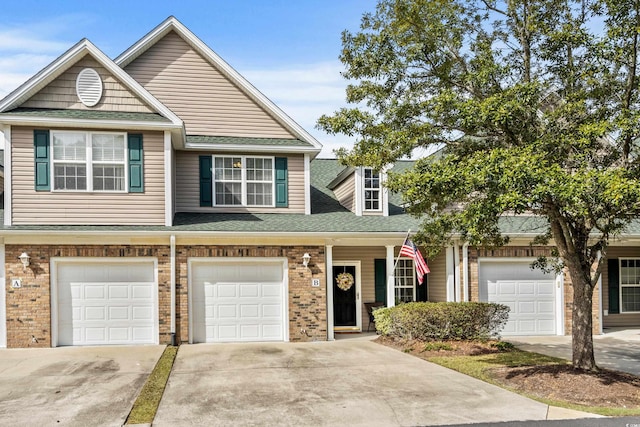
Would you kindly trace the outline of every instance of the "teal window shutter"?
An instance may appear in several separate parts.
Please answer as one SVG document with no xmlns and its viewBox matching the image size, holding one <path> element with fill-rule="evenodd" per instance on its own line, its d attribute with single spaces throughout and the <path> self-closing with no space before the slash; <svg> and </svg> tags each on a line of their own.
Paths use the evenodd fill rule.
<svg viewBox="0 0 640 427">
<path fill-rule="evenodd" d="M 199 169 L 200 191 L 200 206 L 204 207 L 208 207 L 212 206 L 213 187 L 212 186 L 212 156 L 199 156 Z"/>
<path fill-rule="evenodd" d="M 35 181 L 34 183 L 36 191 L 50 191 L 50 132 L 47 130 L 34 130 L 34 171 Z"/>
<path fill-rule="evenodd" d="M 287 168 L 288 162 L 286 157 L 276 157 L 275 160 L 275 203 L 276 207 L 288 207 L 288 172 Z"/>
<path fill-rule="evenodd" d="M 620 313 L 620 308 L 619 306 L 620 300 L 619 265 L 619 259 L 608 259 L 608 295 L 609 305 L 608 309 L 609 314 L 616 314 Z"/>
<path fill-rule="evenodd" d="M 374 259 L 374 268 L 375 302 L 383 302 L 386 307 L 387 301 L 387 295 L 386 288 L 387 284 L 386 263 L 386 259 Z"/>
<path fill-rule="evenodd" d="M 143 141 L 142 134 L 128 134 L 128 151 L 129 193 L 140 193 L 144 192 L 144 168 L 143 161 L 144 157 L 143 152 Z"/>
</svg>

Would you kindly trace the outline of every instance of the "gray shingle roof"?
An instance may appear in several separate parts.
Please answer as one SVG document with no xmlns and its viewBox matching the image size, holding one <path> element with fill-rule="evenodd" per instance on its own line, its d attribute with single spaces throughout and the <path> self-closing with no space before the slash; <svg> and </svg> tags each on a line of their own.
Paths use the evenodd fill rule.
<svg viewBox="0 0 640 427">
<path fill-rule="evenodd" d="M 153 113 L 129 112 L 100 111 L 96 110 L 53 109 L 24 108 L 17 108 L 9 111 L 0 113 L 0 118 L 6 116 L 19 116 L 59 119 L 106 120 L 129 121 L 140 121 L 164 123 L 171 123 L 171 121 L 159 114 Z"/>
<path fill-rule="evenodd" d="M 313 145 L 307 142 L 298 139 L 272 138 L 239 137 L 221 136 L 191 135 L 187 135 L 186 139 L 187 143 L 201 143 L 214 145 L 237 145 L 241 146 L 246 145 L 274 146 L 283 147 L 313 147 Z"/>
<path fill-rule="evenodd" d="M 391 199 L 389 216 L 357 216 L 339 204 L 334 194 L 327 186 L 344 168 L 335 159 L 316 159 L 311 164 L 311 179 L 312 215 L 296 214 L 268 214 L 194 213 L 176 213 L 173 227 L 157 226 L 68 226 L 48 225 L 36 226 L 28 225 L 6 227 L 0 225 L 0 230 L 24 230 L 98 232 L 120 231 L 167 232 L 193 232 L 284 233 L 373 233 L 394 232 L 403 233 L 410 229 L 417 230 L 421 221 L 405 213 L 399 204 L 400 196 L 394 195 Z M 521 234 L 534 235 L 545 229 L 547 223 L 543 218 L 527 216 L 502 217 L 500 224 L 504 233 L 514 235 Z M 634 221 L 628 228 L 625 234 L 629 236 L 640 236 L 640 221 Z M 411 167 L 412 162 L 402 162 L 396 166 L 395 170 L 400 171 Z M 4 211 L 0 210 L 0 224 L 2 224 Z"/>
</svg>

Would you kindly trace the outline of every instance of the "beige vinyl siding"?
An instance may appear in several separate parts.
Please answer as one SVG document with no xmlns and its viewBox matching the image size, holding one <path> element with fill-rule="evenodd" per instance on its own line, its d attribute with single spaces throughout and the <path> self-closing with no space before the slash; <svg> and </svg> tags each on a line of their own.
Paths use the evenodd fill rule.
<svg viewBox="0 0 640 427">
<path fill-rule="evenodd" d="M 386 249 L 383 245 L 382 247 L 333 247 L 333 263 L 344 261 L 361 261 L 361 302 L 375 302 L 375 259 L 386 259 Z M 363 304 L 362 307 L 362 326 L 363 330 L 367 330 L 368 320 L 368 315 Z"/>
<path fill-rule="evenodd" d="M 125 68 L 127 72 L 183 120 L 185 124 L 187 134 L 198 135 L 243 136 L 251 137 L 294 138 L 294 136 L 209 62 L 200 55 L 186 42 L 174 32 L 170 32 Z"/>
<path fill-rule="evenodd" d="M 36 108 L 63 109 L 94 110 L 150 113 L 154 111 L 150 108 L 94 59 L 87 55 L 24 103 L 20 107 Z M 98 104 L 92 107 L 85 106 L 79 99 L 76 92 L 76 78 L 83 68 L 93 68 L 98 72 L 103 82 L 103 92 L 102 97 Z"/>
<path fill-rule="evenodd" d="M 607 316 L 603 316 L 603 327 L 619 327 L 640 326 L 640 313 L 622 313 L 618 314 L 610 314 Z M 607 257 L 610 259 L 627 258 L 640 258 L 640 247 L 609 247 L 607 253 Z M 603 310 L 608 310 L 609 306 L 609 285 L 608 262 L 603 264 L 602 275 L 602 302 Z"/>
<path fill-rule="evenodd" d="M 112 193 L 90 192 L 34 191 L 34 182 L 33 128 L 16 127 L 12 129 L 12 220 L 14 225 L 39 224 L 102 225 L 164 225 L 164 187 L 163 134 L 159 132 L 143 132 L 144 160 L 144 193 Z"/>
<path fill-rule="evenodd" d="M 356 207 L 355 204 L 355 173 L 353 173 L 333 190 L 336 197 L 340 204 L 351 212 L 355 212 Z"/>
<path fill-rule="evenodd" d="M 205 152 L 177 151 L 175 155 L 176 169 L 176 194 L 175 198 L 176 212 L 221 212 L 240 213 L 244 212 L 259 213 L 305 213 L 304 155 L 290 155 L 286 156 L 274 154 L 256 154 L 261 156 L 288 157 L 288 208 L 262 207 L 200 207 L 199 155 L 215 155 L 215 153 Z M 232 154 L 225 153 L 221 155 L 227 156 Z"/>
<path fill-rule="evenodd" d="M 426 259 L 431 272 L 428 275 L 428 300 L 434 302 L 447 302 L 447 297 L 446 286 L 447 282 L 446 265 L 446 260 L 445 249 L 439 255 L 432 259 Z"/>
</svg>

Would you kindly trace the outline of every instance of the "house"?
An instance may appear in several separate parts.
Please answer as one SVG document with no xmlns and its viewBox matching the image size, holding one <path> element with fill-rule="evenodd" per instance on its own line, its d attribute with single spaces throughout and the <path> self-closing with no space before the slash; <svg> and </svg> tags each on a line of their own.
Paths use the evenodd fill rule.
<svg viewBox="0 0 640 427">
<path fill-rule="evenodd" d="M 322 145 L 269 100 L 174 17 L 170 17 L 113 60 L 86 39 L 79 42 L 0 102 L 0 149 L 4 149 L 4 205 L 0 235 L 0 275 L 6 284 L 0 299 L 0 347 L 39 347 L 81 345 L 182 343 L 241 341 L 294 341 L 333 340 L 335 333 L 361 331 L 368 323 L 364 302 L 485 300 L 508 303 L 513 309 L 506 334 L 564 334 L 570 332 L 570 284 L 566 275 L 548 276 L 528 268 L 529 261 L 549 248 L 531 248 L 527 243 L 536 219 L 515 217 L 504 222 L 514 244 L 492 252 L 455 243 L 429 262 L 431 272 L 423 285 L 418 284 L 412 259 L 396 258 L 408 230 L 418 228 L 419 221 L 403 212 L 399 196 L 385 190 L 386 171 L 343 167 L 335 160 L 316 158 Z M 595 298 L 595 327 L 640 324 L 640 303 L 636 303 L 640 269 L 633 246 L 626 242 L 611 250 L 608 270 Z M 392 170 L 410 167 L 411 162 L 398 162 Z"/>
</svg>

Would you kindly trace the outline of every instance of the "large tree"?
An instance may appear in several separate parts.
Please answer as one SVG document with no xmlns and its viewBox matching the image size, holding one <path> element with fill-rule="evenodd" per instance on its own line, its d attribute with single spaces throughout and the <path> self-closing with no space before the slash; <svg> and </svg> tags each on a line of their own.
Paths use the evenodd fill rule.
<svg viewBox="0 0 640 427">
<path fill-rule="evenodd" d="M 501 233 L 500 222 L 510 215 L 531 215 L 540 218 L 540 234 L 531 244 L 552 244 L 555 257 L 539 259 L 538 267 L 568 270 L 573 288 L 573 365 L 580 369 L 597 370 L 593 353 L 592 320 L 593 296 L 610 243 L 640 214 L 640 175 L 639 160 L 640 110 L 637 72 L 640 23 L 640 0 L 504 0 L 380 0 L 374 12 L 363 15 L 359 32 L 343 32 L 341 60 L 347 68 L 343 75 L 350 80 L 346 99 L 355 106 L 319 118 L 319 126 L 329 132 L 354 136 L 354 148 L 337 152 L 345 164 L 383 167 L 401 158 L 439 148 L 438 154 L 419 159 L 413 169 L 403 174 L 390 174 L 389 189 L 403 193 L 410 212 L 424 218 L 417 238 L 433 253 L 459 237 L 476 246 L 491 247 L 505 245 L 509 238 Z"/>
</svg>

